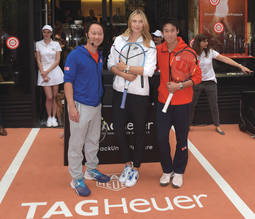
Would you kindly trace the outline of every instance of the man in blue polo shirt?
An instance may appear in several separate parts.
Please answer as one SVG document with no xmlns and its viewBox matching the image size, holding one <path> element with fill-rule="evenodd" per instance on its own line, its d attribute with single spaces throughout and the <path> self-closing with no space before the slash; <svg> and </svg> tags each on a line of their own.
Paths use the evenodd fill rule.
<svg viewBox="0 0 255 219">
<path fill-rule="evenodd" d="M 103 93 L 102 82 L 102 73 L 103 59 L 102 55 L 98 50 L 98 46 L 103 42 L 104 34 L 102 26 L 96 23 L 92 23 L 87 28 L 86 34 L 87 40 L 86 45 L 78 46 L 68 55 L 65 66 L 64 77 L 64 88 L 67 101 L 70 124 L 70 134 L 68 155 L 69 171 L 72 177 L 71 186 L 81 196 L 87 196 L 90 194 L 90 190 L 84 182 L 84 178 L 90 180 L 96 180 L 104 183 L 109 181 L 110 177 L 101 173 L 96 169 L 99 161 L 98 160 L 97 153 L 99 149 L 99 143 L 101 124 L 101 98 Z M 86 171 L 83 175 L 82 166 L 83 156 L 82 151 L 84 149 L 86 161 Z"/>
</svg>

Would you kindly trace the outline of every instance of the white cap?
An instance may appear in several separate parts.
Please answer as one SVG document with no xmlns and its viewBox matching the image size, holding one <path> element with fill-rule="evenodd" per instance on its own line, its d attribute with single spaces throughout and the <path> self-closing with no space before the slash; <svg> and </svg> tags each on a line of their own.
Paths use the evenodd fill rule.
<svg viewBox="0 0 255 219">
<path fill-rule="evenodd" d="M 160 30 L 157 30 L 151 34 L 157 37 L 162 37 L 163 38 L 162 32 Z"/>
<path fill-rule="evenodd" d="M 42 29 L 42 31 L 45 30 L 50 30 L 52 33 L 53 29 L 50 25 L 44 25 Z"/>
</svg>

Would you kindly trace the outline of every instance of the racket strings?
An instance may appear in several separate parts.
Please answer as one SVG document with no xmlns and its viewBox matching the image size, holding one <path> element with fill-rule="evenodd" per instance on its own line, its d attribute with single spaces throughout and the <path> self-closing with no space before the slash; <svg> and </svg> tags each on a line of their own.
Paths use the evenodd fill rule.
<svg viewBox="0 0 255 219">
<path fill-rule="evenodd" d="M 185 51 L 183 52 L 181 52 L 176 55 L 171 62 L 172 62 L 171 67 L 172 73 L 171 71 L 172 79 L 177 82 L 189 80 L 194 73 L 196 68 L 197 64 L 196 58 L 193 53 Z"/>
<path fill-rule="evenodd" d="M 121 56 L 126 59 L 128 57 L 126 57 L 119 51 L 115 48 L 115 47 L 114 45 L 114 49 L 119 55 L 120 56 Z"/>
<path fill-rule="evenodd" d="M 123 62 L 129 63 L 132 66 L 141 66 L 141 60 L 143 60 L 145 55 L 144 50 L 143 52 L 141 48 L 134 46 L 136 47 L 131 46 L 126 49 L 119 52 L 120 56 Z"/>
<path fill-rule="evenodd" d="M 135 55 L 128 58 L 131 59 L 141 55 L 145 55 L 144 54 L 143 52 L 140 53 Z"/>
<path fill-rule="evenodd" d="M 128 64 L 129 58 L 128 57 L 130 52 L 131 46 L 129 44 L 127 53 L 126 58 L 127 56 L 126 60 L 126 64 Z"/>
<path fill-rule="evenodd" d="M 140 55 L 144 55 L 144 53 L 142 50 L 140 53 L 130 57 L 128 57 L 128 54 L 124 55 L 122 51 L 118 51 L 115 47 L 114 45 L 114 49 L 119 55 L 119 56 L 123 57 L 125 59 L 131 59 Z"/>
</svg>

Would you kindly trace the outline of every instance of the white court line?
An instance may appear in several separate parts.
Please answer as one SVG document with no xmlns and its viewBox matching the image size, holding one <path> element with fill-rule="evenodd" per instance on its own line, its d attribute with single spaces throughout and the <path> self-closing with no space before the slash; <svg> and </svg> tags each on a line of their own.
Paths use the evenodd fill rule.
<svg viewBox="0 0 255 219">
<path fill-rule="evenodd" d="M 21 165 L 33 143 L 40 129 L 38 128 L 33 128 L 30 132 L 28 136 L 18 152 L 15 157 L 5 174 L 0 182 L 0 204 L 1 204 L 8 190 L 18 171 Z"/>
<path fill-rule="evenodd" d="M 192 143 L 189 139 L 188 141 L 188 147 L 191 152 L 194 156 L 208 173 L 220 188 L 237 209 L 243 216 L 245 218 L 249 219 L 253 219 L 255 218 L 255 214 L 238 195 L 224 179 L 216 170 L 210 163 L 198 150 Z"/>
</svg>

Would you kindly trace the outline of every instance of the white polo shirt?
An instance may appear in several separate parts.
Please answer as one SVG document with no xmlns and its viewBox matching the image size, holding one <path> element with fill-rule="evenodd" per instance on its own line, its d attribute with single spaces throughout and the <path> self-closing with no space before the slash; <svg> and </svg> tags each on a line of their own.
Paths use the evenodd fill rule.
<svg viewBox="0 0 255 219">
<path fill-rule="evenodd" d="M 149 96 L 149 82 L 148 77 L 152 77 L 156 68 L 157 54 L 156 48 L 154 43 L 151 39 L 150 43 L 150 47 L 149 48 L 144 46 L 143 43 L 143 38 L 141 37 L 135 42 L 138 43 L 142 46 L 145 51 L 145 59 L 143 76 L 144 78 L 144 86 L 142 89 L 141 84 L 141 76 L 137 76 L 135 80 L 130 83 L 128 89 L 128 93 L 145 96 Z M 119 54 L 123 46 L 127 43 L 128 43 L 128 37 L 122 36 L 121 35 L 117 37 L 116 38 L 111 48 L 107 64 L 109 70 L 119 62 Z M 116 74 L 113 84 L 113 89 L 117 91 L 122 92 L 124 91 L 125 80 L 124 78 L 117 75 Z"/>
<path fill-rule="evenodd" d="M 51 40 L 49 44 L 47 44 L 43 41 L 45 40 L 41 40 L 41 41 L 36 42 L 36 51 L 39 52 L 40 52 L 41 60 L 42 65 L 44 70 L 46 70 L 55 62 L 56 56 L 56 52 L 58 51 L 62 51 L 60 44 L 56 41 Z"/>
<path fill-rule="evenodd" d="M 213 67 L 213 62 L 212 60 L 216 58 L 219 54 L 218 52 L 212 49 L 210 49 L 207 57 L 205 56 L 205 52 L 203 51 L 201 55 L 198 57 L 200 62 L 199 63 L 200 69 L 201 67 L 202 75 L 202 81 L 207 81 L 212 80 L 216 82 L 217 84 L 216 76 Z"/>
<path fill-rule="evenodd" d="M 60 44 L 56 41 L 51 40 L 49 44 L 47 44 L 43 40 L 36 42 L 36 51 L 40 53 L 41 63 L 44 71 L 48 69 L 52 66 L 56 59 L 56 55 L 58 51 L 62 51 Z M 38 80 L 37 85 L 42 86 L 50 86 L 57 85 L 63 83 L 63 73 L 61 69 L 58 64 L 51 72 L 49 72 L 48 76 L 50 80 L 48 82 L 44 82 L 40 72 L 40 70 L 38 70 Z"/>
</svg>

